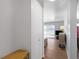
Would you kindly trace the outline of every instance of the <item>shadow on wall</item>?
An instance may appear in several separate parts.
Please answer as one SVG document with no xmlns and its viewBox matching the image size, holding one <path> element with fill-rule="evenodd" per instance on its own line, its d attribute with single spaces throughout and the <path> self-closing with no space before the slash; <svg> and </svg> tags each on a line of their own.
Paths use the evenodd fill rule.
<svg viewBox="0 0 79 59">
<path fill-rule="evenodd" d="M 43 7 L 43 0 L 37 0 L 42 7 Z"/>
</svg>

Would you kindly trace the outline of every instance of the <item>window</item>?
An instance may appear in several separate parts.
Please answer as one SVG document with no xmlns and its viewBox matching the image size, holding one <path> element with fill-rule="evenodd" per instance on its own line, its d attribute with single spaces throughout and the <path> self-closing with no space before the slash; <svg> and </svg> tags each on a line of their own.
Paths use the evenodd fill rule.
<svg viewBox="0 0 79 59">
<path fill-rule="evenodd" d="M 44 25 L 44 38 L 50 38 L 53 37 L 51 38 L 55 37 L 55 25 L 53 25 L 47 24 L 49 25 Z"/>
</svg>

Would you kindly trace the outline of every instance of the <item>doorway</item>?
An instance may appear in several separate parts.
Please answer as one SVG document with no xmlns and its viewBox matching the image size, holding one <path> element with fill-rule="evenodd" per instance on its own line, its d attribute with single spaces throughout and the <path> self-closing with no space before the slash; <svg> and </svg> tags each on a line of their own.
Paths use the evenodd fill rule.
<svg viewBox="0 0 79 59">
<path fill-rule="evenodd" d="M 43 22 L 44 24 L 43 25 L 44 29 L 43 27 L 44 33 L 43 32 L 44 36 L 44 59 L 67 59 L 66 44 L 66 37 L 64 27 L 64 21 L 66 17 L 65 14 L 66 16 L 66 11 L 64 7 L 64 6 L 68 5 L 66 4 L 66 0 L 60 1 L 62 0 L 44 0 L 44 4 L 43 8 L 44 6 L 43 11 Z"/>
<path fill-rule="evenodd" d="M 45 59 L 63 59 L 64 58 L 64 59 L 67 59 L 66 49 L 65 46 L 62 46 L 60 45 L 61 43 L 60 43 L 60 40 L 61 40 L 60 37 L 58 37 L 58 36 L 60 36 L 58 33 L 59 32 L 63 34 L 63 30 L 61 30 L 61 27 L 63 27 L 63 26 L 60 26 L 60 30 L 56 30 L 56 28 L 55 25 L 52 25 L 50 26 L 50 25 L 47 27 L 46 26 L 44 27 L 44 56 L 45 56 Z M 50 28 L 49 30 L 48 28 Z M 57 33 L 56 32 L 57 32 Z M 57 34 L 57 35 L 56 34 Z M 56 37 L 57 36 L 57 37 Z M 63 42 L 64 42 L 64 41 Z"/>
</svg>

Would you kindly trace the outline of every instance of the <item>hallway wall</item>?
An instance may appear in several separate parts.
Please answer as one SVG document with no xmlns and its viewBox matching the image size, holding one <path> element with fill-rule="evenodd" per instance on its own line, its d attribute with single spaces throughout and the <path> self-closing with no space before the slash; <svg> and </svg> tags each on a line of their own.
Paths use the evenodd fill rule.
<svg viewBox="0 0 79 59">
<path fill-rule="evenodd" d="M 43 41 L 42 32 L 43 34 L 42 29 L 43 29 L 42 26 L 42 20 L 43 22 L 42 17 L 42 7 L 38 1 L 39 0 L 31 0 L 31 59 L 41 59 L 43 55 L 43 44 L 42 43 Z"/>
<path fill-rule="evenodd" d="M 77 0 L 67 0 L 67 8 L 66 13 L 67 11 L 67 17 L 65 21 L 65 30 L 67 37 L 67 51 L 68 59 L 77 59 L 77 33 L 76 28 L 77 30 L 77 24 L 76 26 L 77 20 L 76 21 L 77 17 Z"/>
<path fill-rule="evenodd" d="M 12 4 L 12 0 L 0 0 L 0 57 L 1 57 L 14 50 L 16 49 L 14 49 L 15 45 L 13 44 L 15 44 L 14 39 L 15 41 L 15 19 L 13 19 L 13 10 L 11 2 Z"/>
<path fill-rule="evenodd" d="M 30 50 L 31 46 L 29 45 L 31 45 L 30 40 L 30 35 L 31 37 L 30 33 L 31 35 L 30 31 L 31 33 L 30 29 L 31 25 L 30 27 L 31 23 L 31 14 L 30 16 L 31 12 L 30 9 L 31 11 L 31 1 L 29 0 L 13 0 L 13 1 L 14 15 L 15 16 L 13 16 L 16 22 L 16 26 L 15 24 L 16 30 L 16 35 L 15 33 L 16 38 L 15 42 L 16 42 L 15 46 L 17 47 L 15 47 L 16 49 L 21 48 L 28 49 L 30 52 L 31 48 Z"/>
<path fill-rule="evenodd" d="M 29 25 L 31 20 L 29 19 L 31 18 L 30 14 L 30 10 L 31 6 L 30 7 L 31 3 L 30 0 L 0 0 L 0 57 L 2 57 L 9 53 L 10 53 L 15 50 L 21 48 L 27 49 L 26 48 L 30 51 L 31 50 L 30 41 L 30 25 Z"/>
</svg>

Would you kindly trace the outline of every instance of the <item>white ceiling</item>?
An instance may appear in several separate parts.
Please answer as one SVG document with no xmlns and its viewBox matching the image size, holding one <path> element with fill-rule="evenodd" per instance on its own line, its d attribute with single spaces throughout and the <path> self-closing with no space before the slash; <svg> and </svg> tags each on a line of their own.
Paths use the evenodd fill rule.
<svg viewBox="0 0 79 59">
<path fill-rule="evenodd" d="M 56 6 L 56 10 L 63 10 L 67 8 L 67 0 L 56 0 L 55 4 Z"/>
<path fill-rule="evenodd" d="M 53 2 L 51 2 L 48 0 L 37 0 L 43 7 L 43 3 L 46 3 L 48 7 L 49 6 L 52 5 L 50 6 L 55 6 L 55 9 L 59 11 L 60 10 L 62 10 L 66 8 L 67 4 L 67 0 L 57 0 Z"/>
<path fill-rule="evenodd" d="M 55 6 L 55 9 L 58 11 L 65 9 L 67 6 L 67 0 L 57 0 L 53 2 L 52 2 L 48 0 L 44 0 L 45 3 L 50 6 L 51 4 L 51 6 Z"/>
<path fill-rule="evenodd" d="M 47 22 L 59 21 L 63 21 L 65 16 L 65 11 L 64 11 L 67 7 L 67 0 L 57 0 L 53 2 L 52 2 L 48 0 L 44 0 L 44 9 L 46 9 L 47 9 L 45 13 L 45 10 L 44 10 L 45 16 L 44 17 L 44 21 Z M 49 12 L 50 12 L 50 13 L 49 14 Z M 47 15 L 46 16 L 46 14 L 47 14 Z"/>
<path fill-rule="evenodd" d="M 63 16 L 63 12 L 65 14 L 65 11 L 67 7 L 67 0 L 57 0 L 53 2 L 51 2 L 48 0 L 38 0 L 41 5 L 43 6 L 43 1 L 44 3 L 44 8 L 47 8 L 45 7 L 50 8 L 54 13 L 55 11 L 55 15 L 56 19 L 55 20 L 57 19 L 58 20 L 64 20 L 64 17 L 66 16 Z M 77 19 L 79 19 L 79 0 L 78 0 L 77 11 Z M 50 19 L 45 20 L 48 21 L 46 20 L 50 21 Z M 62 14 L 61 15 L 61 13 L 62 13 Z M 53 13 L 53 15 L 54 15 L 54 14 Z M 57 14 L 57 15 L 56 16 L 56 14 Z M 53 19 L 54 20 L 54 17 Z M 62 18 L 63 19 L 61 19 L 61 18 Z M 52 20 L 52 19 L 51 19 L 51 20 Z"/>
</svg>

